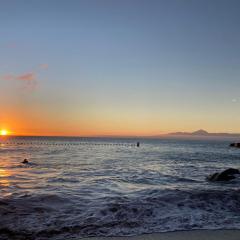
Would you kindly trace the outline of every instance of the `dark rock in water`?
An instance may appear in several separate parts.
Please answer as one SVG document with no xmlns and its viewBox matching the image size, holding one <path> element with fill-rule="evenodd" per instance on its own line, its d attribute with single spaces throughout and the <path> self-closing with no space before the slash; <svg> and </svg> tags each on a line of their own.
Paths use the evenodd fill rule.
<svg viewBox="0 0 240 240">
<path fill-rule="evenodd" d="M 222 174 L 232 175 L 236 174 L 240 174 L 240 171 L 238 169 L 230 168 L 222 172 Z"/>
<path fill-rule="evenodd" d="M 210 174 L 207 178 L 207 180 L 212 181 L 228 181 L 236 178 L 235 174 L 240 174 L 240 171 L 238 169 L 230 168 L 220 173 L 215 173 L 211 175 Z"/>
<path fill-rule="evenodd" d="M 207 179 L 207 180 L 212 181 L 216 181 L 217 177 L 219 174 L 220 173 L 215 173 L 213 174 L 208 176 Z"/>
<path fill-rule="evenodd" d="M 233 147 L 235 147 L 240 148 L 240 143 L 232 143 L 228 146 Z"/>
<path fill-rule="evenodd" d="M 30 162 L 26 159 L 25 159 L 21 162 L 24 164 L 26 164 Z"/>
</svg>

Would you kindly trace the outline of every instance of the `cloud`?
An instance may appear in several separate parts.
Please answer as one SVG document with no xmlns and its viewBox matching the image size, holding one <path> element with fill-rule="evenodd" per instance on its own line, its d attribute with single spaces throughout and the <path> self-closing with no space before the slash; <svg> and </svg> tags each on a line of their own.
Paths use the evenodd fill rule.
<svg viewBox="0 0 240 240">
<path fill-rule="evenodd" d="M 47 64 L 41 64 L 38 66 L 42 69 L 48 69 L 49 65 Z"/>
<path fill-rule="evenodd" d="M 3 76 L 3 79 L 9 81 L 18 81 L 22 83 L 23 84 L 23 88 L 27 90 L 35 90 L 38 84 L 37 81 L 37 77 L 35 73 L 33 72 L 28 72 L 30 73 L 25 73 L 20 75 L 16 75 L 10 74 Z"/>
<path fill-rule="evenodd" d="M 11 44 L 7 44 L 6 47 L 12 49 L 17 47 L 18 46 L 14 43 L 9 43 Z"/>
<path fill-rule="evenodd" d="M 7 81 L 10 80 L 14 80 L 14 76 L 11 74 L 7 74 L 9 75 L 4 75 L 2 78 L 2 79 Z"/>
<path fill-rule="evenodd" d="M 36 80 L 36 76 L 35 73 L 31 73 L 33 72 L 29 73 L 26 73 L 22 75 L 16 76 L 15 78 L 16 80 L 25 81 L 29 82 L 34 81 Z"/>
<path fill-rule="evenodd" d="M 28 72 L 21 74 L 18 75 L 14 74 L 8 74 L 1 77 L 0 75 L 0 80 L 12 81 L 19 82 L 24 90 L 28 90 L 33 91 L 31 90 L 36 90 L 38 86 L 38 82 L 37 75 L 40 74 L 38 70 L 41 69 L 48 69 L 48 64 L 44 63 L 45 64 L 39 64 L 37 69 L 34 70 L 30 72 Z"/>
</svg>

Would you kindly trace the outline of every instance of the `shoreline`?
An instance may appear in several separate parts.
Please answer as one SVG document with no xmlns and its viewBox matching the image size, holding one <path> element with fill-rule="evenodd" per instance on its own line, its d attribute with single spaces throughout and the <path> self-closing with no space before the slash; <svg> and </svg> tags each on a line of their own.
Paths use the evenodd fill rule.
<svg viewBox="0 0 240 240">
<path fill-rule="evenodd" d="M 188 230 L 184 231 L 177 231 L 160 233 L 144 234 L 136 236 L 122 236 L 116 237 L 90 237 L 78 239 L 81 240 L 239 240 L 240 238 L 240 230 Z"/>
</svg>

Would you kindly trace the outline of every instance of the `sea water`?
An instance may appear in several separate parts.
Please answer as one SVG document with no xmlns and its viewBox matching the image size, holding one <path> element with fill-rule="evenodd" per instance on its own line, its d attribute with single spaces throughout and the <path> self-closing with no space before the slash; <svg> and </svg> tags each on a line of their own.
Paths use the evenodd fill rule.
<svg viewBox="0 0 240 240">
<path fill-rule="evenodd" d="M 206 176 L 230 167 L 239 168 L 240 164 L 240 149 L 228 147 L 231 140 L 220 140 L 212 139 L 208 140 L 154 139 L 84 138 L 14 137 L 0 140 L 0 239 L 18 237 L 30 239 L 72 239 L 90 236 L 120 236 L 147 233 L 197 229 L 240 229 L 240 181 L 236 179 L 228 182 L 206 182 Z M 29 164 L 20 163 L 25 159 L 29 159 Z M 136 141 L 140 141 L 140 147 L 136 146 Z"/>
</svg>

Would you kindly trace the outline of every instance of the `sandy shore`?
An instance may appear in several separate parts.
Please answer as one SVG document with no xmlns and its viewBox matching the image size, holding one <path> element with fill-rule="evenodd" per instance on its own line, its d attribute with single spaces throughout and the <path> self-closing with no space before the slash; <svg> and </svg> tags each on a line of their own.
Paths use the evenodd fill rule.
<svg viewBox="0 0 240 240">
<path fill-rule="evenodd" d="M 195 230 L 193 231 L 181 231 L 165 233 L 149 234 L 137 236 L 129 237 L 103 237 L 85 238 L 81 240 L 240 240 L 240 230 Z"/>
</svg>

